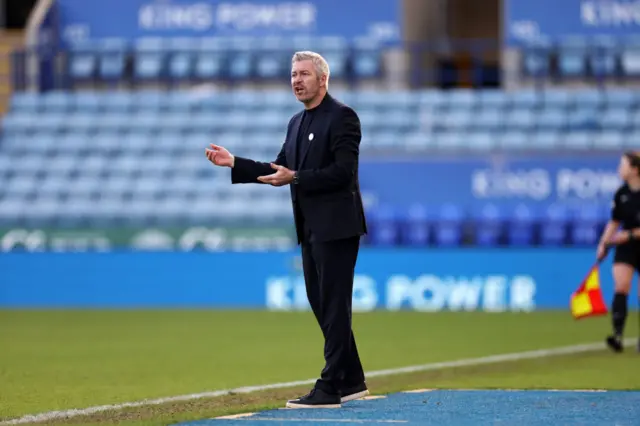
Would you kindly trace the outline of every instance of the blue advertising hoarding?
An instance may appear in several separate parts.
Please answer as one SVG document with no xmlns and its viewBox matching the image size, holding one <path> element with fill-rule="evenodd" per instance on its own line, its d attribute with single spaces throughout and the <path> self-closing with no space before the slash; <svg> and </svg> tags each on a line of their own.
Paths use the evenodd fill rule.
<svg viewBox="0 0 640 426">
<path fill-rule="evenodd" d="M 486 156 L 445 159 L 441 158 L 410 160 L 393 159 L 363 160 L 359 171 L 362 191 L 369 203 L 390 205 L 402 208 L 418 203 L 435 206 L 445 203 L 451 203 L 466 207 L 471 207 L 485 203 L 498 203 L 506 206 L 524 203 L 534 208 L 547 206 L 553 203 L 564 203 L 568 205 L 578 205 L 582 203 L 609 205 L 614 193 L 621 183 L 616 171 L 620 157 L 615 154 L 600 154 L 594 155 L 572 155 Z"/>
<path fill-rule="evenodd" d="M 556 40 L 570 36 L 586 36 L 590 37 L 603 35 L 607 36 L 624 37 L 633 35 L 637 36 L 640 31 L 640 1 L 634 0 L 505 0 L 503 14 L 503 34 L 507 45 L 515 45 L 542 37 Z"/>
<path fill-rule="evenodd" d="M 297 266 L 298 251 L 291 252 L 235 253 L 126 253 L 8 253 L 0 256 L 0 268 L 3 272 L 0 290 L 0 308 L 190 308 L 308 310 L 303 279 Z M 363 248 L 357 264 L 354 294 L 354 309 L 358 311 L 385 310 L 447 311 L 525 312 L 548 309 L 568 309 L 569 297 L 578 287 L 594 261 L 595 249 L 513 249 L 387 250 Z M 608 301 L 613 293 L 609 259 L 602 264 L 601 275 L 604 295 Z"/>
<path fill-rule="evenodd" d="M 132 39 L 143 37 L 177 37 L 246 36 L 256 37 L 273 36 L 340 36 L 348 38 L 368 36 L 394 41 L 400 39 L 401 21 L 401 4 L 399 0 L 378 0 L 374 2 L 366 0 L 311 0 L 299 1 L 275 0 L 250 0 L 244 1 L 222 0 L 97 0 L 89 2 L 85 0 L 59 0 L 61 19 L 61 31 L 65 42 L 110 37 Z"/>
</svg>

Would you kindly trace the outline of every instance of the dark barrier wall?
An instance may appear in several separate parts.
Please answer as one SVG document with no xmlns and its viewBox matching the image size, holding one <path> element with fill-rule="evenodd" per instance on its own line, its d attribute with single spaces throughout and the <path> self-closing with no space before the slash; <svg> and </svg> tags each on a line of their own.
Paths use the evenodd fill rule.
<svg viewBox="0 0 640 426">
<path fill-rule="evenodd" d="M 238 308 L 296 310 L 308 308 L 303 281 L 296 267 L 298 251 L 261 253 L 88 253 L 68 254 L 38 253 L 10 253 L 0 255 L 0 307 L 7 308 L 96 308 L 175 307 Z M 448 310 L 529 311 L 544 309 L 568 309 L 569 296 L 579 285 L 594 262 L 595 249 L 393 250 L 363 249 L 356 269 L 354 308 L 362 312 L 374 309 L 436 311 Z M 608 259 L 602 266 L 602 281 L 605 297 L 610 298 L 612 293 L 610 263 Z"/>
</svg>

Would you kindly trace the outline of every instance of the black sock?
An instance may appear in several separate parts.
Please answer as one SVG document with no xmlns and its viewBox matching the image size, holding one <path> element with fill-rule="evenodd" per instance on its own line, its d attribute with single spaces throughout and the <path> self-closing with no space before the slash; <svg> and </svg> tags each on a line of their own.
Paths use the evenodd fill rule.
<svg viewBox="0 0 640 426">
<path fill-rule="evenodd" d="M 628 295 L 621 293 L 615 293 L 612 306 L 612 320 L 614 332 L 617 337 L 622 337 L 624 329 L 627 315 L 627 305 Z"/>
</svg>

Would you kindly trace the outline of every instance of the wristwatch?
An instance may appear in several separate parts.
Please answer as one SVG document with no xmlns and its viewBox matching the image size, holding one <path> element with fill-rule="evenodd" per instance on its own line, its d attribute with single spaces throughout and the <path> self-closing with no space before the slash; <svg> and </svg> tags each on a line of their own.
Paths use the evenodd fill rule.
<svg viewBox="0 0 640 426">
<path fill-rule="evenodd" d="M 296 171 L 295 170 L 292 183 L 294 184 L 298 184 L 298 172 Z"/>
</svg>

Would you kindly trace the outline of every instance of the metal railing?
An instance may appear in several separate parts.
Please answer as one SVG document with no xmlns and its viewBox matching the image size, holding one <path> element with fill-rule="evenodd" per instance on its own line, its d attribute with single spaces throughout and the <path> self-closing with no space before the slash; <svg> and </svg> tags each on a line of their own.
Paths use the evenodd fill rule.
<svg viewBox="0 0 640 426">
<path fill-rule="evenodd" d="M 623 40 L 604 46 L 596 43 L 568 44 L 559 42 L 516 47 L 503 47 L 500 41 L 471 39 L 463 40 L 447 39 L 422 42 L 406 42 L 365 49 L 349 45 L 344 50 L 336 49 L 328 51 L 332 67 L 340 63 L 337 72 L 332 72 L 332 80 L 353 88 L 370 82 L 382 86 L 411 88 L 424 87 L 458 88 L 465 87 L 473 88 L 504 87 L 505 81 L 542 86 L 578 82 L 590 85 L 640 83 L 640 47 Z M 155 52 L 138 50 L 130 46 L 108 51 L 88 48 L 75 50 L 38 46 L 29 46 L 12 54 L 14 91 L 74 90 L 79 87 L 106 88 L 120 87 L 132 89 L 149 84 L 169 89 L 187 84 L 219 84 L 228 88 L 238 84 L 288 84 L 289 64 L 292 49 L 276 47 L 267 51 L 253 50 L 193 50 L 165 49 Z M 169 71 L 173 59 L 207 55 L 223 69 L 248 52 L 251 56 L 251 72 L 241 75 L 230 72 L 214 73 L 210 75 L 186 72 L 179 75 Z M 95 72 L 79 77 L 72 72 L 73 61 L 82 55 L 97 57 L 101 51 L 107 59 L 112 54 L 121 61 L 118 72 L 109 75 L 100 72 L 98 64 L 94 68 Z M 163 68 L 152 78 L 144 78 L 136 73 L 136 61 L 146 55 L 162 55 Z M 265 74 L 259 71 L 259 62 L 280 57 L 275 69 Z M 368 61 L 365 72 L 358 68 L 360 60 Z"/>
</svg>

